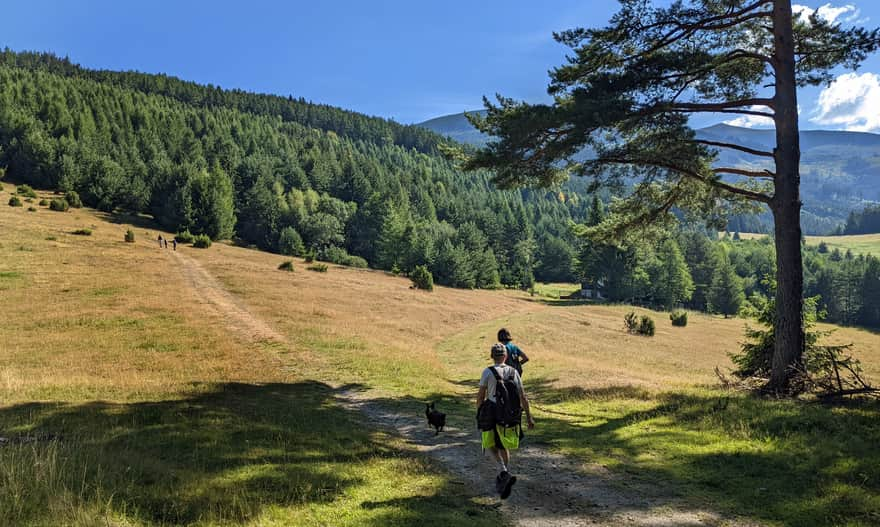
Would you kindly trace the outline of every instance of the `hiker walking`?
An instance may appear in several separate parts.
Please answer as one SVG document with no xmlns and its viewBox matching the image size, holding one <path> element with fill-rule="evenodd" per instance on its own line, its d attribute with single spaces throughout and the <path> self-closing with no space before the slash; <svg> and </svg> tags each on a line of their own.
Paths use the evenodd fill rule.
<svg viewBox="0 0 880 527">
<path fill-rule="evenodd" d="M 176 251 L 177 243 L 176 238 L 174 239 L 172 239 L 172 246 L 174 251 Z"/>
<path fill-rule="evenodd" d="M 161 234 L 158 237 L 158 243 L 160 248 L 163 248 L 163 238 Z"/>
<path fill-rule="evenodd" d="M 505 362 L 507 358 L 507 349 L 504 344 L 496 343 L 491 347 L 491 357 L 494 363 L 483 371 L 480 380 L 477 398 L 477 414 L 478 424 L 481 431 L 481 442 L 483 449 L 489 449 L 499 466 L 500 472 L 496 478 L 496 490 L 503 500 L 509 496 L 517 477 L 510 475 L 510 450 L 517 449 L 523 436 L 521 424 L 522 411 L 526 413 L 527 425 L 530 430 L 535 426 L 531 416 L 528 398 L 524 391 L 519 373 Z"/>
<path fill-rule="evenodd" d="M 512 342 L 512 337 L 509 331 L 505 328 L 501 328 L 498 332 L 497 337 L 499 342 L 505 345 L 507 352 L 507 357 L 506 364 L 513 367 L 519 374 L 522 378 L 523 370 L 523 365 L 529 361 L 528 357 L 517 345 Z"/>
</svg>

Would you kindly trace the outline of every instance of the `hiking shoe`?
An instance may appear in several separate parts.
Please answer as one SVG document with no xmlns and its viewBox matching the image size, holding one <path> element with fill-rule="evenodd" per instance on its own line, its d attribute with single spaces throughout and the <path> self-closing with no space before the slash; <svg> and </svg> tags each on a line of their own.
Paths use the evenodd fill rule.
<svg viewBox="0 0 880 527">
<path fill-rule="evenodd" d="M 516 483 L 517 479 L 516 476 L 512 476 L 508 473 L 505 484 L 503 488 L 500 492 L 500 498 L 503 500 L 508 498 L 511 494 L 512 486 Z"/>
<path fill-rule="evenodd" d="M 496 477 L 495 485 L 496 491 L 500 494 L 502 493 L 510 477 L 509 472 L 505 471 L 501 471 Z"/>
</svg>

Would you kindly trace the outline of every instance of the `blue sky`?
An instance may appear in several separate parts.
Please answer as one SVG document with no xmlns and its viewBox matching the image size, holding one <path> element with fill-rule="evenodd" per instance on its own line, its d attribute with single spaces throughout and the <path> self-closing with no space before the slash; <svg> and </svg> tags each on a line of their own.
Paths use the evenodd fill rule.
<svg viewBox="0 0 880 527">
<path fill-rule="evenodd" d="M 481 96 L 499 94 L 533 102 L 546 100 L 547 70 L 563 62 L 566 49 L 552 40 L 551 31 L 574 27 L 603 25 L 618 7 L 615 1 L 560 0 L 553 2 L 515 0 L 419 2 L 396 0 L 313 2 L 254 0 L 249 2 L 165 0 L 135 2 L 100 0 L 30 0 L 3 5 L 1 45 L 17 50 L 52 51 L 88 67 L 166 73 L 190 80 L 233 88 L 295 96 L 408 123 L 481 107 Z M 802 128 L 854 129 L 880 132 L 880 57 L 872 57 L 855 76 L 845 76 L 829 90 L 807 89 L 800 94 Z M 880 23 L 880 1 L 860 0 L 853 2 L 795 2 L 846 23 L 856 20 L 869 27 Z M 761 122 L 741 121 L 735 124 L 762 126 Z"/>
</svg>

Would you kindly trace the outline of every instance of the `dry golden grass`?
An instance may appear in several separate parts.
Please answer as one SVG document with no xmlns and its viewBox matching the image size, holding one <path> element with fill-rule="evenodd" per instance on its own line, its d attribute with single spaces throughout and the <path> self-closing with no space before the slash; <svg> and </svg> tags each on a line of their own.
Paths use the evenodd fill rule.
<svg viewBox="0 0 880 527">
<path fill-rule="evenodd" d="M 0 324 L 0 400 L 9 403 L 34 400 L 151 399 L 192 390 L 195 384 L 234 381 L 282 381 L 291 377 L 280 368 L 276 354 L 260 349 L 246 348 L 228 336 L 219 320 L 212 320 L 198 304 L 197 296 L 185 283 L 168 250 L 160 250 L 155 239 L 160 231 L 135 227 L 136 243 L 124 243 L 125 225 L 112 223 L 90 210 L 74 209 L 62 214 L 41 206 L 36 213 L 21 208 L 1 207 L 0 226 L 0 292 L 5 307 Z M 70 233 L 79 228 L 92 228 L 92 236 L 78 236 Z M 14 190 L 12 185 L 4 184 L 6 191 Z"/>
</svg>

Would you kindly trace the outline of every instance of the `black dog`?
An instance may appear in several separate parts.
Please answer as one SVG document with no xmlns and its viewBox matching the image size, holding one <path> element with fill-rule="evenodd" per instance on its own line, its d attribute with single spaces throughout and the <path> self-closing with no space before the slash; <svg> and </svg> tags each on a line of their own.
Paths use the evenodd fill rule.
<svg viewBox="0 0 880 527">
<path fill-rule="evenodd" d="M 440 431 L 442 431 L 446 422 L 446 414 L 436 410 L 433 402 L 426 405 L 426 409 L 425 412 L 429 426 L 433 426 L 435 429 L 435 435 L 438 435 Z"/>
</svg>

